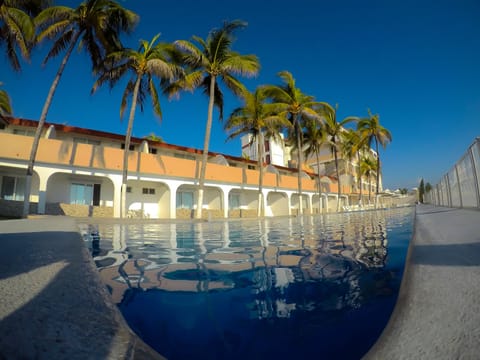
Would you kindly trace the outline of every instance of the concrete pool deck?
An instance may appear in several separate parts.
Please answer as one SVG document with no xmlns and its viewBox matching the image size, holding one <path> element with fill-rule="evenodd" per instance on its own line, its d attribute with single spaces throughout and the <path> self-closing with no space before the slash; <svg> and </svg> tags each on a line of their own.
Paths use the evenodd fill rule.
<svg viewBox="0 0 480 360">
<path fill-rule="evenodd" d="M 100 279 L 91 258 L 79 233 L 75 220 L 67 217 L 45 217 L 26 220 L 5 220 L 0 223 L 0 359 L 21 358 L 54 359 L 153 359 L 162 358 L 145 344 L 129 329 Z M 414 237 L 410 245 L 405 272 L 396 307 L 385 331 L 364 359 L 478 359 L 480 350 L 480 211 L 423 206 L 417 206 Z"/>
<path fill-rule="evenodd" d="M 414 236 L 410 245 L 404 274 L 398 300 L 393 313 L 387 326 L 377 342 L 363 359 L 480 359 L 480 211 L 418 205 L 416 211 Z"/>
<path fill-rule="evenodd" d="M 92 259 L 80 235 L 75 220 L 67 217 L 47 217 L 27 220 L 6 220 L 0 222 L 0 359 L 163 359 L 132 332 L 124 320 L 99 277 Z"/>
</svg>

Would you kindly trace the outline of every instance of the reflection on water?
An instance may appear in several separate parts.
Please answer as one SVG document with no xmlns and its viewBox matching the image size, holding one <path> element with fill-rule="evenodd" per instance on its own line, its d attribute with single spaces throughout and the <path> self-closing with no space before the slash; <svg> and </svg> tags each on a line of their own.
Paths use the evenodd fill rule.
<svg viewBox="0 0 480 360">
<path fill-rule="evenodd" d="M 398 293 L 407 247 L 412 234 L 412 208 L 386 211 L 338 214 L 311 217 L 196 223 L 153 223 L 138 225 L 92 225 L 81 228 L 87 238 L 93 240 L 92 251 L 101 276 L 131 327 L 148 343 L 168 358 L 181 359 L 190 357 L 210 359 L 215 358 L 289 358 L 314 355 L 318 358 L 360 358 L 377 338 L 389 317 Z"/>
</svg>

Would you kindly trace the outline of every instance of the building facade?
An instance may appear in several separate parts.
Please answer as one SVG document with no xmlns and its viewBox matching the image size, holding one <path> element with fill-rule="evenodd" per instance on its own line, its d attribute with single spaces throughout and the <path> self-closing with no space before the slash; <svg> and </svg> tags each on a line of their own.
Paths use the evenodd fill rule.
<svg viewBox="0 0 480 360">
<path fill-rule="evenodd" d="M 362 189 L 362 199 L 363 203 L 367 204 L 372 202 L 372 196 L 368 197 L 368 193 L 372 194 L 376 194 L 376 177 L 367 178 L 363 176 L 361 184 L 358 175 L 360 170 L 357 156 L 347 160 L 339 151 L 338 154 L 339 172 L 341 184 L 348 187 L 348 193 L 353 196 L 352 200 L 359 200 L 355 194 L 360 194 L 360 185 Z M 285 143 L 283 134 L 280 134 L 280 139 L 269 138 L 265 140 L 263 145 L 264 163 L 294 168 L 297 167 L 294 159 L 296 159 L 296 152 Z M 316 156 L 311 155 L 304 160 L 304 169 L 311 173 L 330 178 L 337 178 L 334 156 L 330 145 L 324 144 L 319 152 L 319 165 Z M 242 157 L 252 160 L 258 160 L 258 141 L 249 134 L 241 137 L 242 149 Z M 369 149 L 370 155 L 376 161 L 377 155 L 373 149 Z M 380 173 L 379 192 L 382 192 L 382 178 Z"/>
<path fill-rule="evenodd" d="M 61 214 L 83 217 L 119 217 L 124 147 L 124 136 L 116 134 L 57 124 L 46 124 L 43 130 L 37 154 L 31 188 L 31 214 Z M 196 192 L 201 162 L 201 150 L 137 138 L 132 138 L 129 157 L 127 192 L 128 217 L 161 219 L 192 218 L 196 207 Z M 258 204 L 258 170 L 256 161 L 222 154 L 210 153 L 207 167 L 203 211 L 205 218 L 255 217 Z M 20 216 L 23 204 L 26 169 L 37 125 L 36 121 L 14 118 L 8 118 L 0 127 L 0 216 Z M 265 168 L 263 193 L 265 216 L 295 215 L 299 212 L 296 170 L 277 165 L 270 165 Z M 318 179 L 317 175 L 308 173 L 302 179 L 304 212 L 309 214 L 335 211 L 339 200 L 343 208 L 349 206 L 353 194 L 348 186 L 342 189 L 343 198 L 337 199 L 337 184 L 334 178 L 325 176 Z"/>
</svg>

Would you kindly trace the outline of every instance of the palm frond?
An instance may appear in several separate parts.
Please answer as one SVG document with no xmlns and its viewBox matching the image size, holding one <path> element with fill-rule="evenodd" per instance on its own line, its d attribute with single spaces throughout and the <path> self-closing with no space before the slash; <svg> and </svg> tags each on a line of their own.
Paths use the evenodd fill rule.
<svg viewBox="0 0 480 360">
<path fill-rule="evenodd" d="M 130 80 L 127 84 L 127 86 L 126 86 L 122 96 L 120 110 L 120 117 L 122 120 L 124 113 L 125 109 L 127 105 L 128 99 L 131 95 L 133 92 L 135 84 L 134 80 Z"/>
<path fill-rule="evenodd" d="M 34 25 L 38 28 L 40 33 L 46 29 L 57 23 L 61 23 L 67 20 L 67 21 L 72 22 L 75 16 L 75 9 L 65 6 L 52 6 L 45 9 L 37 15 L 34 19 Z"/>
<path fill-rule="evenodd" d="M 6 116 L 11 114 L 12 110 L 10 98 L 8 94 L 5 90 L 0 90 L 0 116 Z"/>
<path fill-rule="evenodd" d="M 242 95 L 246 90 L 245 86 L 236 78 L 233 76 L 229 74 L 222 74 L 221 77 L 222 81 L 224 82 L 228 89 L 230 89 L 234 94 L 238 96 L 242 96 Z"/>
<path fill-rule="evenodd" d="M 86 49 L 92 63 L 94 72 L 97 70 L 101 63 L 104 56 L 101 48 L 97 43 L 96 38 L 94 33 L 91 29 L 87 29 L 84 34 L 81 40 L 81 43 L 85 44 Z"/>
<path fill-rule="evenodd" d="M 162 117 L 162 113 L 160 105 L 159 97 L 154 83 L 152 78 L 150 77 L 148 80 L 150 96 L 152 100 L 152 104 L 155 114 L 158 115 L 158 116 L 161 121 Z"/>
<path fill-rule="evenodd" d="M 7 57 L 12 67 L 15 71 L 20 71 L 21 67 L 20 62 L 18 56 L 16 52 L 14 39 L 12 37 L 8 36 L 4 37 L 2 36 L 6 43 L 7 53 Z M 3 27 L 1 30 L 0 28 L 0 32 L 3 32 Z"/>
<path fill-rule="evenodd" d="M 222 93 L 218 84 L 218 81 L 216 81 L 214 91 L 214 104 L 217 109 L 218 109 L 219 113 L 219 119 L 222 120 L 223 118 L 223 93 Z M 202 90 L 204 94 L 208 97 L 210 96 L 210 88 L 211 76 L 205 76 L 202 82 L 199 86 Z"/>
<path fill-rule="evenodd" d="M 146 69 L 148 73 L 153 74 L 160 79 L 165 79 L 171 82 L 175 78 L 175 74 L 170 63 L 168 63 L 164 60 L 159 58 L 154 58 L 147 61 Z"/>
<path fill-rule="evenodd" d="M 222 64 L 222 70 L 225 72 L 242 76 L 247 77 L 253 77 L 257 75 L 260 69 L 260 64 L 258 58 L 254 55 L 242 55 L 236 53 L 228 55 L 225 60 Z"/>
<path fill-rule="evenodd" d="M 9 8 L 4 14 L 6 15 L 1 18 L 8 29 L 8 36 L 14 38 L 17 46 L 18 46 L 21 52 L 23 57 L 27 59 L 29 58 L 29 51 L 34 39 L 35 27 L 32 20 L 29 15 L 22 11 L 18 9 L 14 8 Z"/>
<path fill-rule="evenodd" d="M 36 42 L 40 42 L 42 41 L 46 38 L 53 39 L 61 34 L 66 31 L 70 26 L 71 28 L 71 21 L 68 19 L 64 19 L 66 20 L 59 21 L 45 28 L 37 34 Z"/>
<path fill-rule="evenodd" d="M 202 58 L 203 54 L 201 50 L 196 46 L 192 43 L 186 40 L 178 40 L 174 42 L 174 44 L 178 49 L 188 54 L 190 57 L 187 56 L 185 59 L 190 61 L 186 64 L 190 65 L 194 65 L 193 64 L 198 62 L 200 58 Z"/>
<path fill-rule="evenodd" d="M 73 29 L 71 30 L 66 32 L 58 39 L 54 43 L 51 49 L 50 50 L 47 54 L 42 63 L 42 65 L 45 65 L 48 61 L 50 59 L 56 56 L 70 45 L 72 39 L 74 35 L 74 33 Z"/>
</svg>

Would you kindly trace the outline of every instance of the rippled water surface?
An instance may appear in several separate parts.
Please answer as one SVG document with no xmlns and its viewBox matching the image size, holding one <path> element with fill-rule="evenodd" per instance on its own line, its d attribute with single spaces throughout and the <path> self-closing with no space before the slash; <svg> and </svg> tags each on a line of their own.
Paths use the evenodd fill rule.
<svg viewBox="0 0 480 360">
<path fill-rule="evenodd" d="M 290 218 L 214 222 L 125 224 L 101 224 L 83 225 L 82 230 L 91 248 L 102 278 L 131 328 L 156 350 L 170 359 L 292 359 L 296 358 L 335 359 L 359 359 L 365 354 L 379 336 L 390 316 L 398 294 L 408 244 L 412 236 L 413 222 L 413 208 Z"/>
</svg>

